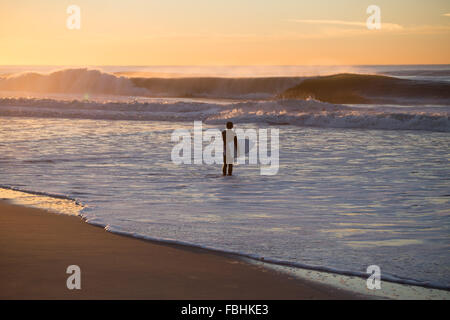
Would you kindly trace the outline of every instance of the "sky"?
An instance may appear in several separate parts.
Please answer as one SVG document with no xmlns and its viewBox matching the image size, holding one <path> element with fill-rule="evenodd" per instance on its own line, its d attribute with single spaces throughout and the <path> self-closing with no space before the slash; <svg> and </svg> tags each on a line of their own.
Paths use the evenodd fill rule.
<svg viewBox="0 0 450 320">
<path fill-rule="evenodd" d="M 391 64 L 450 64 L 450 1 L 446 0 L 313 0 L 85 0 L 0 0 L 0 65 L 66 65 L 71 66 L 94 65 L 331 65 Z M 381 10 L 381 30 L 369 30 L 366 26 L 366 21 L 370 15 L 366 12 L 368 5 L 378 5 Z M 70 30 L 65 24 L 70 15 L 66 12 L 68 5 L 77 5 L 81 11 L 81 28 Z"/>
</svg>

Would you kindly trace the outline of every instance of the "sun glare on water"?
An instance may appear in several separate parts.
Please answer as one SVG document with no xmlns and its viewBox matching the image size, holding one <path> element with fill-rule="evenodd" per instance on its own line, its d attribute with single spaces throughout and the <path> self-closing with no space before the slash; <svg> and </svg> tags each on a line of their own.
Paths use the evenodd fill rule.
<svg viewBox="0 0 450 320">
<path fill-rule="evenodd" d="M 6 200 L 14 204 L 35 208 L 47 210 L 56 213 L 78 216 L 84 207 L 80 204 L 73 200 L 69 199 L 53 197 L 43 195 L 24 192 L 4 188 L 0 188 L 0 200 Z"/>
</svg>

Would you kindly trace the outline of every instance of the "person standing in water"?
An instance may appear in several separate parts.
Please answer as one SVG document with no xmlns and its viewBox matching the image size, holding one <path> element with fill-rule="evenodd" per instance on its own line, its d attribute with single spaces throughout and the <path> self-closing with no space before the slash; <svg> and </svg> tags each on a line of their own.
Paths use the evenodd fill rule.
<svg viewBox="0 0 450 320">
<path fill-rule="evenodd" d="M 233 122 L 227 122 L 226 126 L 226 130 L 222 131 L 222 136 L 224 145 L 223 154 L 224 157 L 223 162 L 223 168 L 222 168 L 224 176 L 229 175 L 227 176 L 232 176 L 234 158 L 237 153 L 237 138 L 236 133 L 232 130 L 233 126 Z M 228 173 L 227 172 L 228 168 Z"/>
</svg>

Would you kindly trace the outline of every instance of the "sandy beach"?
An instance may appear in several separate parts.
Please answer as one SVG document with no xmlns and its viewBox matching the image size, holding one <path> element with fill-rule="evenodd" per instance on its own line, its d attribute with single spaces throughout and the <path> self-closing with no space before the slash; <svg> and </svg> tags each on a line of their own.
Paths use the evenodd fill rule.
<svg viewBox="0 0 450 320">
<path fill-rule="evenodd" d="M 450 1 L 408 1 L 408 5 L 385 1 L 375 4 L 347 1 L 225 1 L 117 1 L 97 0 L 71 4 L 58 1 L 1 1 L 2 23 L 9 31 L 0 36 L 0 277 L 0 300 L 23 300 L 143 300 L 160 308 L 172 300 L 183 300 L 176 305 L 201 304 L 201 300 L 238 301 L 254 301 L 289 300 L 294 314 L 301 309 L 297 302 L 304 300 L 450 300 L 450 162 Z M 175 308 L 176 315 L 203 315 Z M 286 319 L 275 311 L 269 316 Z"/>
<path fill-rule="evenodd" d="M 2 201 L 0 207 L 0 299 L 355 299 L 356 295 L 309 281 L 301 281 L 271 270 L 245 262 L 239 257 L 217 253 L 211 251 L 175 245 L 170 245 L 136 239 L 107 232 L 103 229 L 86 223 L 78 217 L 56 214 L 43 210 L 18 206 Z M 66 268 L 70 265 L 78 265 L 81 269 L 81 290 L 68 290 L 66 286 L 67 275 Z"/>
</svg>

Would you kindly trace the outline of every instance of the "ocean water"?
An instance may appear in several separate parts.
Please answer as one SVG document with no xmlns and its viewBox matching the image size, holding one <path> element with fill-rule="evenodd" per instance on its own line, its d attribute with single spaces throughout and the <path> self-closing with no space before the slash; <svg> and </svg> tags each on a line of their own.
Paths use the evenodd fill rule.
<svg viewBox="0 0 450 320">
<path fill-rule="evenodd" d="M 64 70 L 60 76 L 40 75 L 36 79 L 26 73 L 26 93 L 20 87 L 12 87 L 11 75 L 0 81 L 1 94 L 0 103 L 0 187 L 68 197 L 84 205 L 82 212 L 89 222 L 105 226 L 108 230 L 153 239 L 178 242 L 256 257 L 290 265 L 364 276 L 369 265 L 380 265 L 383 279 L 440 288 L 450 289 L 450 152 L 450 102 L 444 99 L 447 93 L 422 101 L 381 104 L 336 104 L 315 100 L 282 100 L 275 98 L 278 93 L 312 76 L 308 72 L 327 75 L 327 70 L 287 69 L 278 68 L 259 75 L 260 80 L 246 78 L 245 89 L 237 89 L 244 83 L 225 82 L 214 72 L 216 86 L 207 85 L 192 78 L 183 82 L 165 82 L 172 89 L 164 97 L 159 83 L 145 77 L 145 89 L 129 79 L 112 74 L 118 70 Z M 171 160 L 171 133 L 178 128 L 192 130 L 194 120 L 202 120 L 205 128 L 222 128 L 226 121 L 233 120 L 238 128 L 276 128 L 280 130 L 280 169 L 276 176 L 261 176 L 258 165 L 237 165 L 233 177 L 222 177 L 220 165 L 176 165 Z M 413 81 L 444 84 L 449 81 L 450 67 L 396 66 L 390 67 L 351 67 L 364 73 L 376 73 Z M 176 72 L 144 68 L 128 70 L 124 66 L 119 72 Z M 53 77 L 66 83 L 57 86 L 45 77 Z M 22 74 L 13 78 L 15 85 L 24 81 Z M 204 69 L 202 75 L 213 71 Z M 25 71 L 24 67 L 13 72 Z"/>
</svg>

